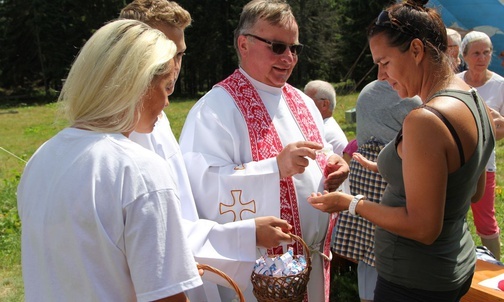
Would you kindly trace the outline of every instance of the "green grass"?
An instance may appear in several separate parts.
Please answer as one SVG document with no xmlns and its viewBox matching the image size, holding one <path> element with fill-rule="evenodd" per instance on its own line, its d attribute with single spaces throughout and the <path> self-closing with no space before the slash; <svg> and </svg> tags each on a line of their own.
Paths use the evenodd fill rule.
<svg viewBox="0 0 504 302">
<path fill-rule="evenodd" d="M 24 301 L 20 262 L 20 224 L 16 208 L 16 200 L 15 191 L 24 168 L 25 162 L 42 143 L 54 135 L 66 125 L 64 121 L 58 118 L 56 103 L 42 106 L 12 108 L 0 110 L 0 301 Z M 174 133 L 178 137 L 188 112 L 196 100 L 180 100 L 174 99 L 166 110 Z M 355 138 L 355 124 L 346 124 L 345 119 L 345 110 L 353 108 L 358 94 L 354 94 L 338 96 L 338 102 L 334 116 L 347 135 L 349 140 Z M 497 177 L 496 208 L 498 221 L 502 223 L 504 216 L 504 193 L 501 188 L 504 181 L 504 152 L 504 140 L 497 143 L 498 172 Z M 340 291 L 338 301 L 355 301 L 356 285 L 356 272 L 349 271 L 336 276 L 335 286 Z M 475 235 L 474 227 L 472 223 L 472 216 L 470 212 L 468 218 L 474 239 L 477 245 L 481 244 L 479 237 Z M 502 247 L 500 253 L 504 255 Z"/>
<path fill-rule="evenodd" d="M 0 301 L 24 301 L 24 294 L 21 270 L 21 261 L 20 222 L 16 206 L 16 189 L 26 162 L 41 144 L 53 136 L 59 131 L 66 126 L 66 122 L 58 116 L 58 106 L 54 103 L 48 105 L 0 109 Z M 179 136 L 187 113 L 194 104 L 196 100 L 171 100 L 171 105 L 165 110 L 168 116 L 175 135 Z"/>
</svg>

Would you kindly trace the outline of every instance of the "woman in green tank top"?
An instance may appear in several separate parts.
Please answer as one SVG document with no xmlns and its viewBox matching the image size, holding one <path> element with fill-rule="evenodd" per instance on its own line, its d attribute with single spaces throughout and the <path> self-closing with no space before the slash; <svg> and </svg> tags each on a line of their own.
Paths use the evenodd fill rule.
<svg viewBox="0 0 504 302">
<path fill-rule="evenodd" d="M 379 15 L 368 31 L 369 43 L 374 62 L 378 65 L 378 80 L 385 80 L 404 98 L 419 95 L 424 105 L 408 114 L 397 137 L 382 150 L 378 158 L 377 168 L 388 184 L 380 203 L 371 202 L 361 195 L 353 196 L 339 192 L 327 193 L 315 193 L 307 199 L 315 208 L 327 212 L 336 212 L 348 210 L 350 214 L 360 215 L 376 225 L 375 242 L 376 267 L 378 272 L 374 301 L 429 301 L 458 301 L 469 290 L 476 259 L 472 238 L 468 230 L 465 218 L 472 201 L 477 201 L 484 192 L 485 166 L 495 144 L 493 124 L 486 106 L 475 90 L 454 75 L 447 54 L 447 38 L 445 26 L 436 10 L 425 6 L 428 1 L 420 0 L 409 0 L 391 5 Z"/>
</svg>

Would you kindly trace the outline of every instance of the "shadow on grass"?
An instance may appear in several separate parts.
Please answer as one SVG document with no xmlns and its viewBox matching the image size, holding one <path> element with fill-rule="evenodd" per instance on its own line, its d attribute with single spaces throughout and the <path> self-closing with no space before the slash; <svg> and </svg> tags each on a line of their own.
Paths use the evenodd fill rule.
<svg viewBox="0 0 504 302">
<path fill-rule="evenodd" d="M 329 302 L 358 302 L 360 301 L 358 293 L 357 272 L 357 264 L 343 258 L 337 256 L 333 254 L 333 259 L 331 263 L 331 284 Z"/>
</svg>

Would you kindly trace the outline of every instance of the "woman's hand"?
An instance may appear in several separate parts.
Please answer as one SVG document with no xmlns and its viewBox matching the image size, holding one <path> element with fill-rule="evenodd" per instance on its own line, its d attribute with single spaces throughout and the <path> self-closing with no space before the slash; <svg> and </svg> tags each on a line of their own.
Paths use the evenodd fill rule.
<svg viewBox="0 0 504 302">
<path fill-rule="evenodd" d="M 497 111 L 489 107 L 488 107 L 495 126 L 495 136 L 496 140 L 499 140 L 503 138 L 504 136 L 504 117 Z"/>
<path fill-rule="evenodd" d="M 356 152 L 354 152 L 353 157 L 353 159 L 357 161 L 362 166 L 368 170 L 377 173 L 379 172 L 378 169 L 377 163 L 369 160 L 361 154 Z"/>
<path fill-rule="evenodd" d="M 312 193 L 310 197 L 308 197 L 308 202 L 315 208 L 319 210 L 324 212 L 331 213 L 343 211 L 348 209 L 352 196 L 348 194 L 340 192 L 333 192 L 329 193 L 327 190 L 322 193 L 318 192 L 319 193 Z"/>
</svg>

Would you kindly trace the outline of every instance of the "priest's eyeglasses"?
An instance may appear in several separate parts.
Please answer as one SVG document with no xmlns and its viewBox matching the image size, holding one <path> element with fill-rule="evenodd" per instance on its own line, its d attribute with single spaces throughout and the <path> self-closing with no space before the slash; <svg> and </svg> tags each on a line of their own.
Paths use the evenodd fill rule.
<svg viewBox="0 0 504 302">
<path fill-rule="evenodd" d="M 385 10 L 383 10 L 378 16 L 375 22 L 375 26 L 385 27 L 398 31 L 413 37 L 417 37 L 417 36 L 414 29 L 412 29 L 407 25 L 402 24 L 401 22 L 392 16 L 391 16 L 389 12 Z"/>
<path fill-rule="evenodd" d="M 273 53 L 280 55 L 284 53 L 287 48 L 289 48 L 290 52 L 294 55 L 299 55 L 302 51 L 304 45 L 302 44 L 294 44 L 290 45 L 283 43 L 277 42 L 273 42 L 255 35 L 251 34 L 242 34 L 245 36 L 249 37 L 249 36 L 254 38 L 269 45 Z"/>
</svg>

